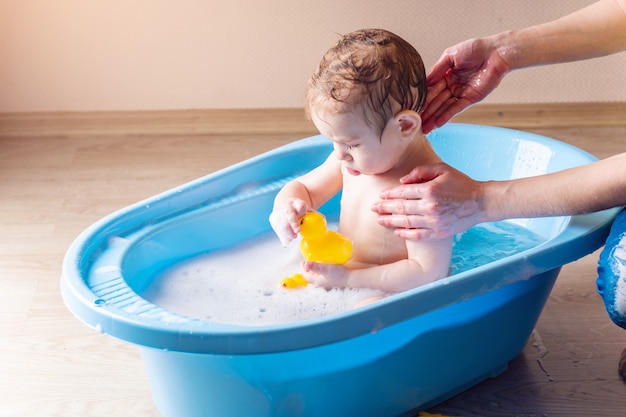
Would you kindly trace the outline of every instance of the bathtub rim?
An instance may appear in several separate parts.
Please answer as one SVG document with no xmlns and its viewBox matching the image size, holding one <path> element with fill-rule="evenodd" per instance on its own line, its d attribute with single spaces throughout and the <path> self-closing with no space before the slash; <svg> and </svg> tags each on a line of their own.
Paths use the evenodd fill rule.
<svg viewBox="0 0 626 417">
<path fill-rule="evenodd" d="M 143 346 L 184 352 L 238 354 L 265 353 L 303 349 L 337 342 L 363 335 L 445 306 L 460 302 L 469 297 L 486 293 L 521 280 L 513 278 L 503 280 L 502 275 L 522 260 L 531 270 L 525 270 L 527 278 L 573 261 L 595 250 L 603 244 L 614 216 L 618 213 L 619 208 L 584 215 L 572 216 L 564 229 L 553 238 L 535 247 L 495 262 L 445 278 L 437 282 L 398 294 L 369 306 L 331 316 L 285 324 L 261 326 L 242 326 L 205 321 L 171 313 L 171 320 L 142 318 L 108 305 L 95 295 L 82 276 L 81 265 L 86 255 L 95 253 L 103 238 L 92 240 L 92 236 L 103 236 L 116 223 L 132 224 L 133 217 L 148 205 L 155 205 L 173 193 L 194 188 L 218 175 L 226 175 L 246 164 L 257 163 L 278 153 L 327 140 L 318 135 L 277 148 L 146 199 L 110 214 L 89 227 L 77 237 L 68 250 L 63 263 L 61 285 L 63 299 L 70 310 L 81 320 L 97 330 L 123 340 Z M 597 158 L 573 146 L 542 136 L 515 130 L 515 135 L 544 142 L 557 142 L 589 157 L 589 163 Z M 448 124 L 450 129 L 505 133 L 511 129 L 473 125 Z"/>
</svg>

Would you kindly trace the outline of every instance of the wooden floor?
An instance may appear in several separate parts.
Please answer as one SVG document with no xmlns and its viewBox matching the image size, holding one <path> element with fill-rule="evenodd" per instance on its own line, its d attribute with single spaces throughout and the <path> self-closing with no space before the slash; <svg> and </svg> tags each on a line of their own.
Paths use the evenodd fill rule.
<svg viewBox="0 0 626 417">
<path fill-rule="evenodd" d="M 143 135 L 127 136 L 118 132 L 110 133 L 62 134 L 22 136 L 0 135 L 0 417 L 58 416 L 63 417 L 160 416 L 152 402 L 137 348 L 93 331 L 78 321 L 65 307 L 60 297 L 59 284 L 62 259 L 69 244 L 82 230 L 101 217 L 129 204 L 298 138 L 301 134 L 234 134 Z M 626 385 L 617 374 L 617 360 L 626 343 L 626 333 L 611 323 L 595 290 L 596 253 L 564 267 L 534 333 L 522 354 L 512 361 L 508 371 L 434 408 L 429 412 L 466 417 L 512 416 L 529 417 L 626 417 Z M 534 131 L 572 143 L 601 157 L 626 150 L 626 127 L 541 128 Z"/>
</svg>

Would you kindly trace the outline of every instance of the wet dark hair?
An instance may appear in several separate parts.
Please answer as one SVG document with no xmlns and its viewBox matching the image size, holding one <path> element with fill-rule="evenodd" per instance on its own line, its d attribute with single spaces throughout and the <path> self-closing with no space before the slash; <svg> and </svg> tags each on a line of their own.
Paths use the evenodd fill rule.
<svg viewBox="0 0 626 417">
<path fill-rule="evenodd" d="M 309 118 L 314 107 L 325 100 L 331 100 L 340 103 L 345 103 L 361 110 L 366 123 L 378 128 L 380 133 L 396 112 L 403 110 L 413 110 L 420 114 L 425 104 L 427 89 L 426 76 L 423 61 L 414 47 L 402 38 L 386 30 L 380 29 L 363 29 L 342 36 L 334 46 L 327 51 L 308 83 L 305 96 L 305 109 Z"/>
</svg>

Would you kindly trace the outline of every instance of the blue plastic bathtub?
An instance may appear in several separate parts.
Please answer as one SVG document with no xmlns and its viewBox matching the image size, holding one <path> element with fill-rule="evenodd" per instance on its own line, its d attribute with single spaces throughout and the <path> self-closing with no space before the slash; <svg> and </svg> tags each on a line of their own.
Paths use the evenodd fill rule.
<svg viewBox="0 0 626 417">
<path fill-rule="evenodd" d="M 268 217 L 275 194 L 286 181 L 320 163 L 331 150 L 330 142 L 319 136 L 295 142 L 148 199 L 106 217 L 83 232 L 68 249 L 61 279 L 63 299 L 71 311 L 91 328 L 140 346 L 155 404 L 164 417 L 347 416 L 389 416 L 412 415 L 505 370 L 509 361 L 521 352 L 539 316 L 561 266 L 601 247 L 616 211 L 612 210 L 583 216 L 524 220 L 519 223 L 547 239 L 536 247 L 361 308 L 318 319 L 261 327 L 231 325 L 189 318 L 163 309 L 138 296 L 162 269 L 183 260 L 230 246 L 269 231 Z M 432 144 L 444 160 L 477 179 L 503 179 L 551 172 L 593 161 L 594 157 L 578 149 L 552 139 L 517 131 L 483 126 L 451 124 L 431 134 Z M 323 207 L 327 214 L 337 213 L 338 203 L 336 199 Z"/>
</svg>

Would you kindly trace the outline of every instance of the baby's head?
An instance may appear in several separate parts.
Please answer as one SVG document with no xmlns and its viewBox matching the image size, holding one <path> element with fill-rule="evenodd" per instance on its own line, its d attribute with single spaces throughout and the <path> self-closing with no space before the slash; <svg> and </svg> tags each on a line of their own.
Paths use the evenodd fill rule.
<svg viewBox="0 0 626 417">
<path fill-rule="evenodd" d="M 344 35 L 323 57 L 318 68 L 308 82 L 305 98 L 305 108 L 308 116 L 316 112 L 318 106 L 332 106 L 336 112 L 355 111 L 362 115 L 364 121 L 382 133 L 387 123 L 399 111 L 412 110 L 420 114 L 425 104 L 427 89 L 426 76 L 423 62 L 419 54 L 411 44 L 391 32 L 380 29 L 363 29 Z"/>
</svg>

